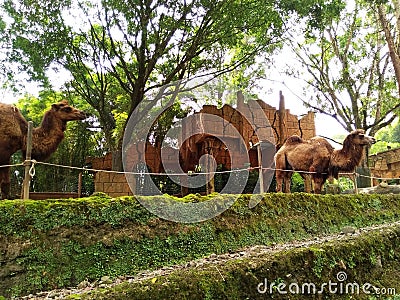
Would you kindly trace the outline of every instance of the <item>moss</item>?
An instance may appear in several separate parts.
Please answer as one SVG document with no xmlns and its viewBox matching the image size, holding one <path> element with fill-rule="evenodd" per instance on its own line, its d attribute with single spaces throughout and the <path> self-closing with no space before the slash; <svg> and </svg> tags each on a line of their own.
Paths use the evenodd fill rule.
<svg viewBox="0 0 400 300">
<path fill-rule="evenodd" d="M 31 201 L 0 201 L 0 257 L 3 268 L 11 271 L 0 273 L 1 280 L 0 295 L 20 295 L 42 290 L 76 285 L 85 279 L 96 280 L 105 275 L 113 277 L 126 274 L 135 275 L 139 270 L 152 269 L 183 262 L 215 253 L 219 254 L 258 244 L 265 245 L 303 239 L 313 236 L 340 232 L 344 226 L 360 227 L 399 220 L 400 212 L 399 196 L 390 195 L 313 195 L 302 193 L 286 194 L 275 193 L 263 195 L 263 199 L 255 208 L 249 209 L 250 195 L 242 195 L 237 198 L 232 207 L 214 219 L 194 224 L 182 224 L 163 220 L 151 214 L 133 197 L 110 198 L 103 195 L 79 199 Z M 322 266 L 335 263 L 337 259 L 333 257 L 326 257 L 321 254 L 311 269 L 315 276 L 323 276 Z M 180 201 L 206 201 L 213 197 L 224 200 L 236 199 L 236 195 L 216 195 L 205 197 L 191 195 Z M 350 266 L 354 266 L 357 259 L 357 253 L 349 255 L 344 262 Z M 376 249 L 370 259 L 375 261 L 383 250 Z M 175 197 L 165 196 L 170 201 L 177 201 Z"/>
<path fill-rule="evenodd" d="M 400 225 L 366 233 L 356 238 L 351 238 L 324 243 L 314 248 L 293 248 L 274 253 L 267 253 L 244 259 L 236 259 L 230 263 L 204 266 L 201 270 L 195 268 L 180 270 L 168 275 L 133 283 L 124 283 L 108 289 L 80 295 L 81 299 L 169 299 L 173 298 L 182 299 L 264 299 L 270 297 L 276 299 L 288 299 L 290 293 L 290 299 L 302 299 L 306 296 L 312 299 L 374 299 L 374 286 L 390 296 L 394 291 L 400 289 L 399 275 L 400 258 L 392 255 L 400 250 Z M 379 253 L 384 269 L 370 261 L 370 257 Z M 350 267 L 346 262 L 349 252 L 357 254 L 352 256 L 354 265 Z M 280 294 L 279 291 L 284 291 L 288 294 Z M 314 272 L 317 265 L 318 275 Z"/>
</svg>

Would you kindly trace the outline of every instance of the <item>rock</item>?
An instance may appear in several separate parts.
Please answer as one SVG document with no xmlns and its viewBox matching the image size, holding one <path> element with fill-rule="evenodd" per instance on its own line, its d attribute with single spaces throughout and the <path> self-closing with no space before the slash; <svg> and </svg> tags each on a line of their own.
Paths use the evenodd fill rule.
<svg viewBox="0 0 400 300">
<path fill-rule="evenodd" d="M 358 191 L 361 194 L 400 194 L 400 185 L 389 185 L 386 183 L 381 183 L 378 185 L 373 187 L 365 188 L 359 188 Z M 353 190 L 348 190 L 342 193 L 347 194 L 353 194 L 355 190 L 351 189 Z"/>
<path fill-rule="evenodd" d="M 12 276 L 12 275 L 23 271 L 25 269 L 20 265 L 11 263 L 7 263 L 1 267 L 0 270 L 0 278 L 3 278 L 8 276 Z"/>
<path fill-rule="evenodd" d="M 383 265 L 382 267 L 382 260 L 380 254 L 376 259 L 375 265 L 374 267 L 378 269 L 382 269 Z"/>
<path fill-rule="evenodd" d="M 378 185 L 383 188 L 387 188 L 388 187 L 388 183 L 386 182 L 382 182 Z"/>
<path fill-rule="evenodd" d="M 197 265 L 198 264 L 194 261 L 191 261 L 187 263 L 186 266 L 186 267 L 190 268 L 191 267 L 196 267 Z"/>
<path fill-rule="evenodd" d="M 108 276 L 102 276 L 100 282 L 99 281 L 100 286 L 102 284 L 111 284 L 112 282 L 111 278 Z"/>
<path fill-rule="evenodd" d="M 346 270 L 347 268 L 344 262 L 342 261 L 344 260 L 339 260 L 338 263 L 337 263 L 340 268 Z"/>
<path fill-rule="evenodd" d="M 343 226 L 342 233 L 343 234 L 347 235 L 348 234 L 352 234 L 356 233 L 356 228 L 349 226 L 345 226 L 344 228 Z"/>
<path fill-rule="evenodd" d="M 53 299 L 58 297 L 59 295 L 60 297 L 60 292 L 58 291 L 53 291 L 49 292 L 46 298 L 49 299 Z"/>
<path fill-rule="evenodd" d="M 77 287 L 79 288 L 77 289 L 83 289 L 90 286 L 90 283 L 87 279 L 79 283 Z"/>
</svg>

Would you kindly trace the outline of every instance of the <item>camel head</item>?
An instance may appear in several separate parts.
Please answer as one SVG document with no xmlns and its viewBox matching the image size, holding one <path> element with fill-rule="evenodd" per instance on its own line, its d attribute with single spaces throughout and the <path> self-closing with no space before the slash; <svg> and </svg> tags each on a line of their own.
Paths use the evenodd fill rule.
<svg viewBox="0 0 400 300">
<path fill-rule="evenodd" d="M 83 120 L 87 118 L 87 114 L 84 112 L 73 107 L 69 105 L 67 100 L 62 100 L 61 102 L 54 104 L 52 104 L 52 111 L 57 117 L 59 119 L 65 122 L 76 120 Z"/>
<path fill-rule="evenodd" d="M 352 143 L 350 144 L 363 146 L 370 145 L 374 144 L 376 141 L 374 137 L 369 136 L 364 133 L 364 130 L 360 129 L 358 129 L 356 130 L 351 132 L 346 138 L 344 144 L 347 140 L 348 141 Z"/>
</svg>

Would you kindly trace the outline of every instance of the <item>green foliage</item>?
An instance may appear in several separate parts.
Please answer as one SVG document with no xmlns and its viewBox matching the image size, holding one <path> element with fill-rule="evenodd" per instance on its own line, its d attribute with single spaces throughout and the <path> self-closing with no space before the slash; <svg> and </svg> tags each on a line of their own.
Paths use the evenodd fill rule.
<svg viewBox="0 0 400 300">
<path fill-rule="evenodd" d="M 349 190 L 354 188 L 354 183 L 350 178 L 346 177 L 341 177 L 338 179 L 338 183 L 341 191 L 344 191 Z"/>
<path fill-rule="evenodd" d="M 230 0 L 208 1 L 136 1 L 134 5 L 128 1 L 103 1 L 94 3 L 74 0 L 69 1 L 37 2 L 16 1 L 6 0 L 2 5 L 3 18 L 11 21 L 1 25 L 0 39 L 4 44 L 4 64 L 11 63 L 19 67 L 17 71 L 25 70 L 31 79 L 43 82 L 45 88 L 49 88 L 48 68 L 58 68 L 72 76 L 63 89 L 85 100 L 95 111 L 104 132 L 106 148 L 112 151 L 118 149 L 126 120 L 151 91 L 176 80 L 207 73 L 217 76 L 224 75 L 220 87 L 232 86 L 242 88 L 252 85 L 264 74 L 256 56 L 269 57 L 271 52 L 281 45 L 286 20 L 296 11 L 298 18 L 309 18 L 314 26 L 318 27 L 338 12 L 343 4 L 339 1 L 327 1 L 311 0 L 303 2 L 289 0 L 281 1 L 242 1 Z M 8 79 L 13 80 L 15 68 L 8 68 Z M 149 102 L 149 109 L 155 104 Z"/>
<path fill-rule="evenodd" d="M 294 192 L 304 192 L 304 181 L 300 174 L 298 173 L 294 173 L 292 177 L 291 184 L 291 191 Z"/>
<path fill-rule="evenodd" d="M 378 141 L 378 142 L 373 145 L 372 145 L 370 153 L 373 154 L 391 149 L 399 148 L 400 146 L 400 122 L 398 119 L 395 123 L 385 127 L 378 131 L 376 135 L 375 136 Z"/>
<path fill-rule="evenodd" d="M 144 209 L 135 198 L 125 197 L 114 199 L 102 194 L 87 198 L 77 199 L 33 201 L 0 201 L 0 237 L 4 243 L 0 245 L 0 255 L 11 265 L 22 270 L 17 274 L 3 272 L 2 278 L 3 284 L 0 288 L 0 294 L 10 294 L 19 295 L 45 289 L 75 285 L 87 278 L 92 281 L 106 275 L 113 277 L 126 274 L 133 275 L 141 270 L 158 268 L 183 262 L 215 253 L 219 254 L 237 250 L 243 247 L 255 245 L 265 245 L 302 239 L 317 235 L 339 232 L 343 226 L 366 226 L 399 219 L 400 213 L 399 198 L 394 195 L 314 195 L 297 193 L 288 194 L 264 194 L 261 203 L 251 210 L 248 206 L 251 194 L 239 196 L 230 209 L 214 219 L 195 224 L 182 224 L 161 220 Z M 205 197 L 198 195 L 189 195 L 183 199 L 168 196 L 169 201 L 183 201 L 198 202 L 217 197 L 234 199 L 234 195 L 216 195 Z M 321 255 L 320 265 L 315 266 L 316 273 L 320 272 L 326 261 Z M 146 197 L 142 197 L 141 201 L 146 201 Z"/>
<path fill-rule="evenodd" d="M 299 62 L 309 74 L 298 75 L 310 84 L 310 88 L 304 91 L 304 95 L 314 95 L 305 99 L 303 104 L 316 111 L 334 118 L 347 132 L 361 127 L 373 136 L 381 128 L 392 122 L 398 113 L 400 105 L 398 98 L 397 80 L 394 75 L 393 65 L 386 58 L 389 54 L 381 49 L 383 44 L 387 43 L 377 15 L 377 5 L 369 1 L 359 0 L 346 3 L 345 9 L 338 11 L 340 17 L 327 18 L 325 26 L 309 30 L 304 42 L 299 42 L 298 33 L 295 29 L 293 35 L 289 37 L 292 48 L 295 52 Z M 394 21 L 397 17 L 393 16 L 393 5 L 391 1 L 386 1 L 384 5 L 387 9 L 390 28 L 394 30 L 396 26 Z M 332 10 L 324 11 L 324 4 L 317 8 L 316 12 L 324 12 L 329 15 Z M 339 6 L 333 5 L 333 9 Z"/>
</svg>

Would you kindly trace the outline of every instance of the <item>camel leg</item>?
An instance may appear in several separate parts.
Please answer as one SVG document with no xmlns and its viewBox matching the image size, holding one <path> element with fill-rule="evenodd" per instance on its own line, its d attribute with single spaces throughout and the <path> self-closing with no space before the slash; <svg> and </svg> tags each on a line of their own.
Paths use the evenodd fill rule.
<svg viewBox="0 0 400 300">
<path fill-rule="evenodd" d="M 284 177 L 283 172 L 284 174 L 284 172 L 277 170 L 276 173 L 276 192 L 282 192 L 282 188 Z"/>
<path fill-rule="evenodd" d="M 290 187 L 291 185 L 291 179 L 293 172 L 290 172 L 286 171 L 285 174 L 285 187 L 284 192 L 286 193 L 290 193 L 291 191 Z"/>
<path fill-rule="evenodd" d="M 275 174 L 276 178 L 276 192 L 281 192 L 283 191 L 282 188 L 284 180 L 284 179 L 286 176 L 285 171 L 283 171 L 285 168 L 286 163 L 285 162 L 285 155 L 278 153 L 277 153 L 274 158 L 275 162 L 275 166 L 276 170 Z"/>
<path fill-rule="evenodd" d="M 313 178 L 314 192 L 316 194 L 321 194 L 323 182 L 324 181 L 322 175 L 320 174 L 315 174 L 313 177 Z"/>
<path fill-rule="evenodd" d="M 10 189 L 10 168 L 8 167 L 2 167 L 4 168 L 0 168 L 0 185 L 2 198 L 3 200 L 8 198 L 9 197 Z"/>
<path fill-rule="evenodd" d="M 304 180 L 304 191 L 307 193 L 311 193 L 312 189 L 312 182 L 311 178 L 312 179 L 310 175 L 308 174 L 304 174 L 303 178 Z"/>
</svg>

